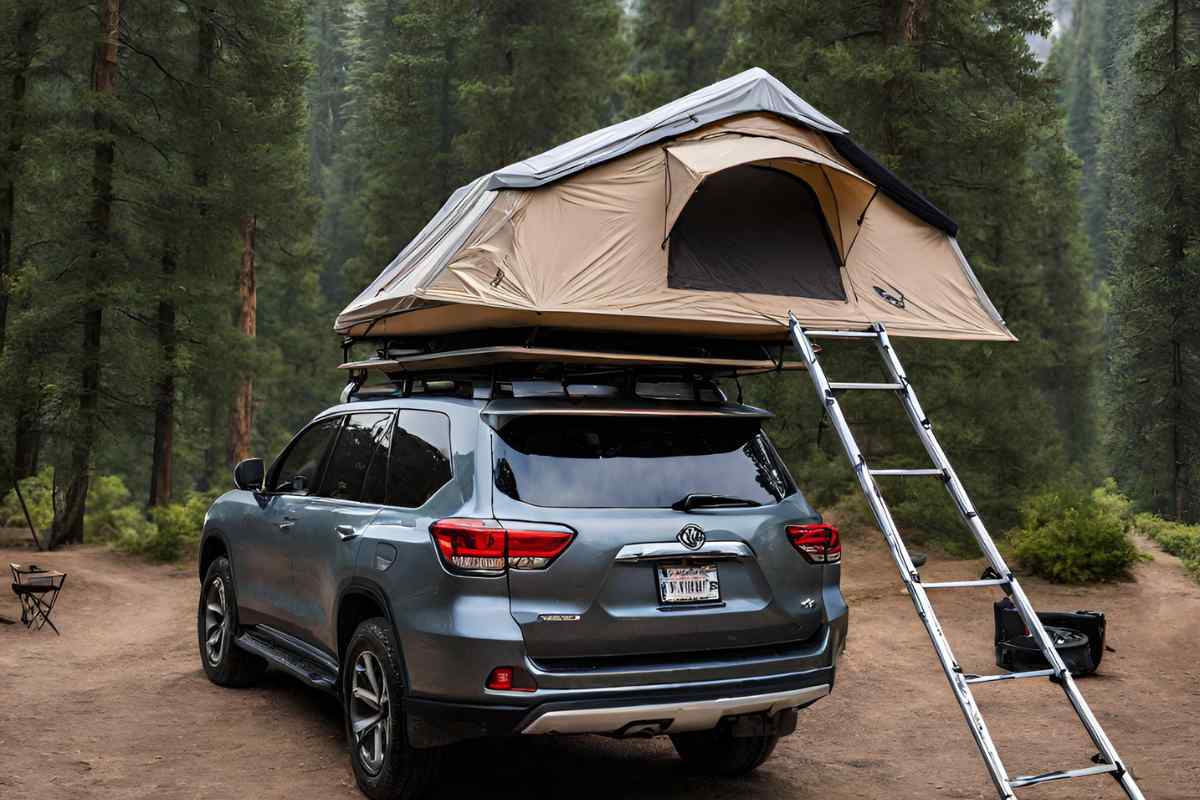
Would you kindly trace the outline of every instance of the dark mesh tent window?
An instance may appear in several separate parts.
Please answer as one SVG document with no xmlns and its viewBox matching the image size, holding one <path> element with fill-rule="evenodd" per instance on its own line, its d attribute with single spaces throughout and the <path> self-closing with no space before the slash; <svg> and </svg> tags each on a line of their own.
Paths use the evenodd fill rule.
<svg viewBox="0 0 1200 800">
<path fill-rule="evenodd" d="M 737 292 L 845 300 L 836 251 L 816 195 L 803 180 L 777 169 L 740 165 L 707 178 L 680 214 L 670 237 L 668 284 L 671 288 Z"/>
</svg>

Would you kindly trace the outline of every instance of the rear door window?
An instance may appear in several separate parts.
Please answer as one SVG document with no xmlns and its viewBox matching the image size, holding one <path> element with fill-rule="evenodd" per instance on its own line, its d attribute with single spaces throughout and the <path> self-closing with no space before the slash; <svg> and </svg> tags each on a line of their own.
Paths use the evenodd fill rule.
<svg viewBox="0 0 1200 800">
<path fill-rule="evenodd" d="M 351 414 L 339 434 L 319 488 L 314 494 L 335 499 L 366 502 L 382 502 L 379 498 L 380 470 L 385 471 L 390 433 L 391 412 Z"/>
<path fill-rule="evenodd" d="M 274 470 L 271 485 L 273 491 L 289 493 L 308 494 L 312 492 L 320 475 L 326 453 L 342 422 L 342 417 L 334 417 L 316 422 L 301 433 L 284 454 L 280 463 Z"/>
<path fill-rule="evenodd" d="M 387 504 L 405 508 L 417 508 L 423 505 L 452 477 L 449 418 L 440 412 L 409 410 L 402 410 L 397 413 L 392 441 L 387 494 Z"/>
<path fill-rule="evenodd" d="M 495 436 L 495 488 L 514 499 L 537 506 L 588 508 L 668 508 L 689 494 L 708 494 L 741 499 L 755 505 L 773 505 L 796 490 L 756 421 L 737 419 L 640 417 L 558 416 L 532 415 L 513 419 Z"/>
</svg>

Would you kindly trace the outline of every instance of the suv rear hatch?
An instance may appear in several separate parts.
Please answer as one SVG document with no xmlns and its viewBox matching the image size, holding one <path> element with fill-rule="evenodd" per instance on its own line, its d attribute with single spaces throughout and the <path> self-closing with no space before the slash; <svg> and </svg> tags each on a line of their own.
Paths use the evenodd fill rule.
<svg viewBox="0 0 1200 800">
<path fill-rule="evenodd" d="M 579 659 L 732 650 L 806 641 L 821 630 L 823 567 L 812 562 L 789 541 L 787 525 L 820 521 L 797 490 L 750 408 L 741 406 L 738 413 L 691 416 L 606 413 L 556 413 L 493 417 L 493 510 L 500 522 L 567 526 L 577 533 L 573 541 L 546 570 L 508 570 L 512 613 L 521 628 L 529 655 L 535 659 Z"/>
</svg>

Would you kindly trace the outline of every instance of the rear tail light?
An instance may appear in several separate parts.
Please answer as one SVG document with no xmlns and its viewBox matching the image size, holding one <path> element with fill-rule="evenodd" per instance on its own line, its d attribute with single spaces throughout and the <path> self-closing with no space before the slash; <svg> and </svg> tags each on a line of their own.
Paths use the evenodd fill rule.
<svg viewBox="0 0 1200 800">
<path fill-rule="evenodd" d="M 840 562 L 842 553 L 839 533 L 836 527 L 821 523 L 787 525 L 786 532 L 792 544 L 811 564 L 828 564 Z"/>
<path fill-rule="evenodd" d="M 501 523 L 494 520 L 465 518 L 452 518 L 436 521 L 429 528 L 445 565 L 453 572 L 490 575 L 503 574 L 507 569 L 526 570 L 546 569 L 567 547 L 575 535 L 571 530 L 554 526 L 531 526 L 524 524 Z"/>
</svg>

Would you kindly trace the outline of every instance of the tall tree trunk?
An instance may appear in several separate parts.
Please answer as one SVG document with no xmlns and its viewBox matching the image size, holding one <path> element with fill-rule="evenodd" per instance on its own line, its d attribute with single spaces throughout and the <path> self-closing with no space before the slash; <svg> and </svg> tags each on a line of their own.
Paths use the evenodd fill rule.
<svg viewBox="0 0 1200 800">
<path fill-rule="evenodd" d="M 256 216 L 248 213 L 241 219 L 241 230 L 243 245 L 239 283 L 240 306 L 238 320 L 239 331 L 246 337 L 254 338 L 256 334 L 256 287 L 255 264 Z M 252 425 L 253 384 L 251 376 L 245 375 L 236 388 L 230 420 L 229 443 L 230 462 L 234 464 L 249 457 Z"/>
<path fill-rule="evenodd" d="M 25 6 L 18 24 L 14 56 L 15 62 L 10 94 L 10 106 L 8 112 L 10 122 L 4 146 L 7 150 L 0 158 L 0 249 L 0 354 L 5 350 L 7 315 L 9 303 L 13 252 L 17 159 L 23 144 L 24 121 L 23 116 L 27 82 L 26 74 L 32 60 L 34 40 L 39 19 L 39 13 L 34 6 Z"/>
<path fill-rule="evenodd" d="M 11 102 L 9 111 L 10 127 L 7 135 L 6 152 L 3 156 L 3 183 L 0 187 L 0 354 L 7 345 L 7 316 L 11 298 L 16 190 L 15 184 L 19 153 L 23 146 L 24 124 L 24 101 L 27 89 L 27 72 L 32 61 L 36 34 L 41 16 L 35 6 L 25 5 L 18 25 L 15 50 L 15 64 L 10 95 Z M 13 480 L 18 480 L 36 473 L 40 443 L 39 408 L 30 400 L 34 390 L 22 369 L 16 379 L 21 385 L 14 392 L 14 443 Z"/>
<path fill-rule="evenodd" d="M 1171 261 L 1172 285 L 1177 289 L 1173 313 L 1171 337 L 1172 380 L 1171 443 L 1172 456 L 1171 497 L 1172 512 L 1176 520 L 1183 522 L 1189 520 L 1190 502 L 1191 442 L 1187 430 L 1196 424 L 1187 417 L 1185 401 L 1186 385 L 1184 347 L 1180 328 L 1186 326 L 1191 307 L 1190 298 L 1186 296 L 1187 277 L 1187 235 L 1182 223 L 1171 227 L 1167 245 Z M 1175 84 L 1183 79 L 1180 35 L 1181 15 L 1179 0 L 1172 2 L 1170 70 L 1167 85 L 1172 92 L 1171 125 L 1171 142 L 1172 156 L 1168 171 L 1172 209 L 1179 210 L 1186 207 L 1187 183 L 1191 176 L 1180 173 L 1179 166 L 1184 157 L 1184 133 L 1187 110 L 1183 105 L 1189 101 L 1183 88 Z"/>
<path fill-rule="evenodd" d="M 162 272 L 165 294 L 158 304 L 157 315 L 157 337 L 164 370 L 156 386 L 154 439 L 152 459 L 151 479 L 148 504 L 152 507 L 168 504 L 172 496 L 173 433 L 175 424 L 176 366 L 175 362 L 177 349 L 176 308 L 173 296 L 173 284 L 176 268 L 176 259 L 170 244 L 164 246 L 164 254 L 162 258 Z"/>
<path fill-rule="evenodd" d="M 104 308 L 102 298 L 111 227 L 113 168 L 115 149 L 112 137 L 112 123 L 106 111 L 100 107 L 93 115 L 93 127 L 98 137 L 94 149 L 92 187 L 93 201 L 88 227 L 93 246 L 91 263 L 88 275 L 89 299 L 84 311 L 78 418 L 70 464 L 71 474 L 63 509 L 54 522 L 49 545 L 51 549 L 61 543 L 83 541 L 83 526 L 96 434 L 101 368 L 101 342 Z M 100 35 L 94 50 L 93 65 L 93 90 L 100 95 L 111 95 L 115 93 L 118 70 L 118 39 L 120 15 L 120 0 L 103 0 L 99 3 Z"/>
<path fill-rule="evenodd" d="M 178 337 L 176 322 L 177 311 L 174 290 L 177 261 L 173 245 L 169 242 L 164 245 L 162 261 L 163 291 L 157 310 L 157 334 L 163 371 L 155 390 L 155 424 L 150 487 L 148 505 L 152 507 L 167 504 L 172 498 L 173 436 L 175 426 L 176 364 Z M 216 35 L 210 7 L 200 7 L 197 28 L 197 59 L 195 71 L 199 94 L 197 107 L 203 109 L 215 58 Z M 193 184 L 202 190 L 209 183 L 205 157 L 202 153 L 195 160 Z M 200 202 L 196 212 L 202 220 L 207 216 L 207 204 Z"/>
</svg>

